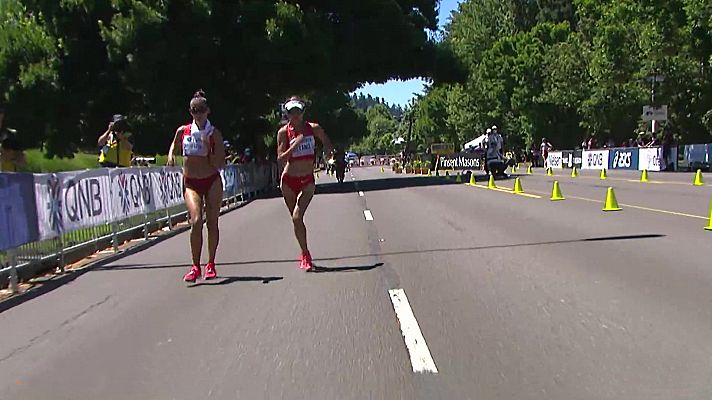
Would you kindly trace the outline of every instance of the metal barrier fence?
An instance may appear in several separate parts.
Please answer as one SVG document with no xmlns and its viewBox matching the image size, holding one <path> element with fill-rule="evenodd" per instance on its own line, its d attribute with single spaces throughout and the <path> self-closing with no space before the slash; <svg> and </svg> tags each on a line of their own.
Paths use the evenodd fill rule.
<svg viewBox="0 0 712 400">
<path fill-rule="evenodd" d="M 63 272 L 66 265 L 108 248 L 113 248 L 113 252 L 118 252 L 120 244 L 125 241 L 142 237 L 148 239 L 150 233 L 162 229 L 171 229 L 176 223 L 187 219 L 187 209 L 182 201 L 173 201 L 170 207 L 152 209 L 144 208 L 144 212 L 124 218 L 114 218 L 110 221 L 65 232 L 61 232 L 51 237 L 26 243 L 0 252 L 0 288 L 8 286 L 16 293 L 19 279 L 35 276 L 38 272 L 56 267 L 57 272 Z M 277 166 L 273 164 L 263 165 L 250 165 L 228 166 L 221 173 L 223 184 L 223 208 L 231 208 L 251 200 L 266 190 L 276 188 L 278 181 Z M 0 234 L 8 234 L 13 227 L 6 221 L 4 226 L 0 226 Z M 145 168 L 141 170 L 156 173 L 157 168 Z M 111 196 L 118 196 L 112 189 Z M 145 172 L 140 172 L 145 175 L 151 175 Z"/>
</svg>

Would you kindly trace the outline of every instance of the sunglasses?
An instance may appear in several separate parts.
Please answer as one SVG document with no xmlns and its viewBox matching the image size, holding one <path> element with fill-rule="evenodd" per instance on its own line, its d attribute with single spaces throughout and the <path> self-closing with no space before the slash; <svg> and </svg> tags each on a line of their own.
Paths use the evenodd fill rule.
<svg viewBox="0 0 712 400">
<path fill-rule="evenodd" d="M 191 109 L 190 107 L 190 112 L 194 114 L 199 114 L 204 113 L 208 111 L 207 107 L 192 107 Z"/>
</svg>

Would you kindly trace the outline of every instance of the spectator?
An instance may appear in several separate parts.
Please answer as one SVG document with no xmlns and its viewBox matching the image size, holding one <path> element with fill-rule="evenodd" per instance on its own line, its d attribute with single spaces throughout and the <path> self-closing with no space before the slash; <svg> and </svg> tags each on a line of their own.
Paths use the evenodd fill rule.
<svg viewBox="0 0 712 400">
<path fill-rule="evenodd" d="M 645 132 L 641 132 L 643 131 L 639 132 L 637 138 L 635 142 L 635 146 L 638 147 L 645 147 L 646 145 L 645 136 Z"/>
<path fill-rule="evenodd" d="M 2 105 L 0 105 L 0 172 L 18 172 L 18 167 L 25 166 L 25 156 L 17 138 L 17 131 L 6 127 L 4 121 L 5 111 Z"/>
<path fill-rule="evenodd" d="M 246 164 L 251 162 L 253 159 L 251 150 L 248 146 L 247 148 L 245 148 L 241 161 L 242 164 Z"/>
<path fill-rule="evenodd" d="M 133 145 L 129 140 L 131 133 L 127 132 L 130 128 L 126 117 L 120 114 L 117 114 L 112 117 L 112 121 L 108 125 L 107 131 L 102 134 L 98 139 L 98 144 L 101 149 L 99 157 L 99 164 L 103 167 L 129 167 L 131 164 Z"/>
<path fill-rule="evenodd" d="M 591 135 L 588 141 L 587 146 L 587 150 L 592 150 L 598 148 L 598 143 L 596 138 L 595 135 Z"/>
<path fill-rule="evenodd" d="M 646 146 L 647 147 L 654 147 L 659 145 L 658 139 L 654 133 L 650 133 Z"/>
</svg>

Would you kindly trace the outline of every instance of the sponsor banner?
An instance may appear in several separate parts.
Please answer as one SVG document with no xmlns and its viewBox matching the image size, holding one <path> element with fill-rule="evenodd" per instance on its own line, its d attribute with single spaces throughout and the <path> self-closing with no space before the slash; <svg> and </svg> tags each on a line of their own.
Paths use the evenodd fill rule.
<svg viewBox="0 0 712 400">
<path fill-rule="evenodd" d="M 561 150 L 562 156 L 562 168 L 570 169 L 574 167 L 573 158 L 573 151 L 569 150 L 563 150 L 562 152 Z"/>
<path fill-rule="evenodd" d="M 710 146 L 709 144 L 689 144 L 682 147 L 678 147 L 678 166 L 682 169 L 691 170 L 693 171 L 699 168 L 705 169 L 709 166 L 712 158 Z"/>
<path fill-rule="evenodd" d="M 51 174 L 34 174 L 34 185 L 35 201 L 40 240 L 54 237 L 61 233 L 102 224 L 111 221 L 111 201 L 110 179 L 107 169 L 96 169 L 79 172 L 70 172 Z"/>
<path fill-rule="evenodd" d="M 109 170 L 111 186 L 111 211 L 112 221 L 116 221 L 157 210 L 154 198 L 154 183 L 151 178 L 150 168 L 116 168 Z"/>
<path fill-rule="evenodd" d="M 237 193 L 238 181 L 238 166 L 234 165 L 229 165 L 220 171 L 223 188 L 223 195 L 228 197 L 233 196 Z"/>
<path fill-rule="evenodd" d="M 26 243 L 55 237 L 63 233 L 122 220 L 126 218 L 183 204 L 183 176 L 181 167 L 161 167 L 157 168 L 130 168 L 98 169 L 50 174 L 0 174 L 0 250 L 19 246 Z M 226 197 L 264 188 L 275 182 L 276 165 L 228 165 L 221 173 Z"/>
<path fill-rule="evenodd" d="M 561 151 L 553 151 L 548 153 L 547 160 L 547 166 L 552 168 L 555 169 L 563 169 L 562 160 L 563 155 Z"/>
<path fill-rule="evenodd" d="M 39 239 L 34 197 L 34 179 L 32 174 L 0 173 L 0 251 L 16 247 Z"/>
<path fill-rule="evenodd" d="M 582 165 L 582 156 L 583 150 L 579 149 L 573 151 L 573 166 L 579 169 L 581 169 Z"/>
<path fill-rule="evenodd" d="M 649 148 L 639 148 L 639 156 L 638 169 L 641 170 L 656 171 L 660 171 L 665 169 L 661 167 L 662 154 L 663 155 L 662 147 L 653 147 Z"/>
<path fill-rule="evenodd" d="M 582 164 L 581 169 L 591 169 L 598 170 L 608 168 L 609 164 L 609 150 L 606 149 L 602 150 L 584 150 L 582 153 Z"/>
<path fill-rule="evenodd" d="M 456 153 L 449 155 L 441 155 L 438 160 L 438 164 L 437 169 L 442 170 L 471 170 L 480 169 L 483 164 L 481 155 L 474 153 Z"/>
<path fill-rule="evenodd" d="M 611 148 L 609 155 L 609 162 L 608 169 L 620 169 L 635 170 L 639 168 L 639 148 Z"/>
<path fill-rule="evenodd" d="M 164 167 L 160 168 L 150 168 L 150 174 L 153 182 L 154 198 L 157 209 L 170 208 L 182 204 L 184 200 L 183 195 L 183 175 L 181 167 Z"/>
</svg>

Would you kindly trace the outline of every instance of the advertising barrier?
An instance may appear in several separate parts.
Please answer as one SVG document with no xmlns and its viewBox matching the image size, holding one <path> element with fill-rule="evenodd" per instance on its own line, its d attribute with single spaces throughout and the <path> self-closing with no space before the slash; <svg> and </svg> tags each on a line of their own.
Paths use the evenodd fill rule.
<svg viewBox="0 0 712 400">
<path fill-rule="evenodd" d="M 0 251 L 41 240 L 50 239 L 77 230 L 117 222 L 131 217 L 150 213 L 183 204 L 183 176 L 181 167 L 159 167 L 155 168 L 108 168 L 48 174 L 28 174 L 0 173 Z M 229 165 L 220 172 L 224 190 L 224 198 L 244 193 L 252 193 L 276 183 L 275 178 L 276 165 Z"/>
<path fill-rule="evenodd" d="M 581 169 L 589 169 L 598 170 L 608 168 L 609 164 L 609 150 L 603 149 L 599 150 L 584 150 L 582 153 L 582 164 Z"/>
<path fill-rule="evenodd" d="M 562 159 L 563 155 L 561 151 L 553 151 L 548 153 L 547 160 L 547 166 L 552 168 L 555 169 L 562 169 L 563 167 Z"/>
<path fill-rule="evenodd" d="M 478 153 L 470 153 L 463 152 L 447 155 L 440 155 L 437 162 L 437 170 L 479 170 L 483 165 L 482 155 Z"/>
<path fill-rule="evenodd" d="M 581 169 L 582 165 L 582 156 L 583 150 L 579 149 L 572 151 L 573 155 L 573 167 L 576 167 L 577 169 Z"/>
<path fill-rule="evenodd" d="M 639 168 L 639 148 L 613 148 L 609 150 L 609 160 L 608 169 L 616 169 L 635 170 Z"/>
<path fill-rule="evenodd" d="M 649 148 L 640 148 L 638 158 L 638 166 L 638 170 L 658 171 L 664 170 L 661 166 L 662 155 L 663 155 L 662 147 L 653 147 Z"/>
<path fill-rule="evenodd" d="M 38 236 L 37 217 L 34 202 L 33 179 L 32 174 L 0 174 L 0 252 L 35 240 Z"/>
<path fill-rule="evenodd" d="M 712 163 L 712 145 L 708 144 L 690 144 L 692 145 L 678 146 L 678 167 L 682 170 L 688 170 L 693 171 L 699 169 L 708 169 Z"/>
</svg>

